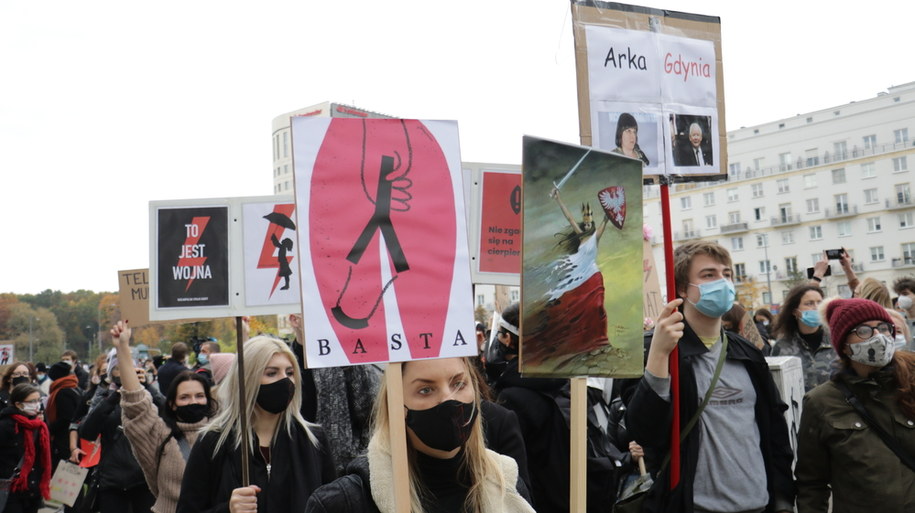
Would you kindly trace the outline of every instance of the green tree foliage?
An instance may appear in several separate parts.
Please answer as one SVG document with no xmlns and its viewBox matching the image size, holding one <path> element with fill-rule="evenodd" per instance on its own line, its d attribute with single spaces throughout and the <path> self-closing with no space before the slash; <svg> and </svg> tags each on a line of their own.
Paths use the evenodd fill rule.
<svg viewBox="0 0 915 513">
<path fill-rule="evenodd" d="M 33 355 L 32 361 L 37 362 L 41 361 L 49 363 L 56 362 L 64 348 L 64 338 L 62 330 L 58 326 L 58 322 L 54 314 L 49 309 L 42 307 L 34 308 L 23 301 L 10 305 L 7 328 L 13 336 L 9 337 L 15 345 L 16 358 L 20 360 L 29 360 L 30 340 Z"/>
</svg>

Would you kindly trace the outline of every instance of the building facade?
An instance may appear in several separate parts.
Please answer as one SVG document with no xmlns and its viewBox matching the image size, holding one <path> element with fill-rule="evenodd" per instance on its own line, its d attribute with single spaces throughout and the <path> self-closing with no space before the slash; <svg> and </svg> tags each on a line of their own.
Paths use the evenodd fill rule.
<svg viewBox="0 0 915 513">
<path fill-rule="evenodd" d="M 753 308 L 772 304 L 776 308 L 792 285 L 806 279 L 806 269 L 822 258 L 823 250 L 845 248 L 852 258 L 858 278 L 872 277 L 891 286 L 896 277 L 915 274 L 915 206 L 912 200 L 912 171 L 907 165 L 910 158 L 915 166 L 915 147 L 909 133 L 915 134 L 915 82 L 893 87 L 873 98 L 728 132 L 728 181 L 673 185 L 669 192 L 674 245 L 693 239 L 715 240 L 731 251 L 741 304 Z M 656 260 L 663 261 L 659 186 L 645 186 L 644 218 L 658 236 L 654 242 Z M 832 262 L 832 276 L 823 281 L 827 296 L 850 296 L 844 274 L 837 261 Z"/>
</svg>

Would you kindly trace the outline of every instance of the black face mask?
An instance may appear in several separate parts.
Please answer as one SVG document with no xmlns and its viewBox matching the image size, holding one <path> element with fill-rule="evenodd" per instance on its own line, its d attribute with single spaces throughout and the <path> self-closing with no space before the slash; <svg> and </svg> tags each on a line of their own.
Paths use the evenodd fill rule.
<svg viewBox="0 0 915 513">
<path fill-rule="evenodd" d="M 455 400 L 447 400 L 434 407 L 424 410 L 415 410 L 407 409 L 406 424 L 424 444 L 431 448 L 446 451 L 451 451 L 463 445 L 468 439 L 474 423 L 477 413 L 474 403 L 465 403 Z"/>
<path fill-rule="evenodd" d="M 29 378 L 25 376 L 19 376 L 11 379 L 12 388 L 20 384 L 26 384 L 30 382 Z"/>
<path fill-rule="evenodd" d="M 108 381 L 108 377 L 107 373 L 102 373 L 100 374 L 99 375 L 100 383 L 107 383 Z"/>
<path fill-rule="evenodd" d="M 175 412 L 177 418 L 180 422 L 189 423 L 195 423 L 199 422 L 205 418 L 209 408 L 207 404 L 199 404 L 195 403 L 176 407 Z"/>
<path fill-rule="evenodd" d="M 110 378 L 113 384 L 117 386 L 115 387 L 121 387 L 121 380 L 120 376 L 113 376 Z"/>
<path fill-rule="evenodd" d="M 266 385 L 261 385 L 256 400 L 257 405 L 269 413 L 278 414 L 286 410 L 293 397 L 295 384 L 288 378 L 284 378 L 280 380 Z"/>
</svg>

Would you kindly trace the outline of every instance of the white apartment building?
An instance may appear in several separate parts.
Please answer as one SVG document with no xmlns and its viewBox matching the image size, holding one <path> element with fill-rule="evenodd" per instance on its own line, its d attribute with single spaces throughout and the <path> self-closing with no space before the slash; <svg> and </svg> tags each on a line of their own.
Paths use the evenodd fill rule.
<svg viewBox="0 0 915 513">
<path fill-rule="evenodd" d="M 859 278 L 872 277 L 891 286 L 896 277 L 915 274 L 915 206 L 912 199 L 912 170 L 907 162 L 911 159 L 915 168 L 915 116 L 915 82 L 893 87 L 873 98 L 728 132 L 728 181 L 673 185 L 670 190 L 671 223 L 675 245 L 691 239 L 715 240 L 731 251 L 737 283 L 753 282 L 758 293 L 747 308 L 781 303 L 790 285 L 828 249 L 847 248 Z M 645 186 L 644 220 L 655 229 L 654 251 L 659 267 L 663 270 L 662 228 L 658 186 Z M 822 281 L 828 295 L 850 296 L 839 262 L 832 262 L 833 276 Z"/>
</svg>

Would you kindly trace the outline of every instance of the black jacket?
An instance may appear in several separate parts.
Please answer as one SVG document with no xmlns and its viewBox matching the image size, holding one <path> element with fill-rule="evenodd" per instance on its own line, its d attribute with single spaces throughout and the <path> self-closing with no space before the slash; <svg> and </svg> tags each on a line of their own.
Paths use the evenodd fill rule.
<svg viewBox="0 0 915 513">
<path fill-rule="evenodd" d="M 30 443 L 25 439 L 26 435 L 25 430 L 16 430 L 16 422 L 10 416 L 17 414 L 22 415 L 21 411 L 11 405 L 0 410 L 0 477 L 9 478 L 24 455 L 25 443 Z M 33 468 L 29 475 L 29 495 L 35 496 L 39 495 L 39 485 L 43 470 L 41 463 L 40 450 L 38 436 L 34 436 L 32 441 L 35 445 L 35 460 Z"/>
<path fill-rule="evenodd" d="M 112 489 L 124 491 L 146 486 L 144 475 L 132 452 L 129 441 L 124 434 L 121 419 L 120 394 L 112 391 L 88 414 L 79 427 L 79 437 L 93 442 L 100 434 L 102 450 L 97 470 L 100 490 Z"/>
<path fill-rule="evenodd" d="M 157 370 L 157 380 L 160 390 L 163 395 L 167 395 L 172 380 L 181 372 L 191 370 L 180 362 L 169 359 Z"/>
<path fill-rule="evenodd" d="M 528 468 L 528 460 L 523 437 L 517 415 L 512 411 L 498 404 L 485 400 L 481 402 L 482 424 L 486 446 L 493 451 L 513 458 L 518 465 L 519 477 L 524 483 L 527 489 L 531 490 L 531 483 Z"/>
<path fill-rule="evenodd" d="M 70 447 L 69 440 L 70 424 L 77 420 L 77 413 L 82 402 L 82 394 L 80 388 L 67 388 L 59 390 L 55 398 L 54 404 L 56 411 L 55 421 L 48 424 L 51 439 L 52 459 L 53 463 L 63 459 L 70 459 Z"/>
<path fill-rule="evenodd" d="M 311 493 L 321 485 L 330 482 L 336 477 L 326 438 L 322 429 L 313 426 L 312 430 L 318 440 L 318 448 L 313 445 L 303 428 L 294 423 L 293 432 L 288 434 L 282 425 L 270 452 L 272 470 L 269 479 L 263 457 L 257 451 L 249 457 L 250 483 L 258 485 L 262 491 L 257 495 L 259 513 L 302 512 Z M 241 451 L 232 447 L 235 438 L 231 434 L 217 453 L 215 447 L 220 433 L 211 431 L 201 435 L 193 447 L 186 466 L 176 513 L 205 513 L 228 512 L 228 503 L 233 489 L 241 487 Z"/>
<path fill-rule="evenodd" d="M 728 332 L 727 359 L 741 361 L 746 368 L 757 395 L 755 414 L 760 436 L 760 446 L 767 474 L 758 478 L 766 479 L 770 499 L 766 512 L 774 511 L 776 499 L 792 505 L 795 493 L 791 467 L 793 456 L 783 413 L 788 408 L 781 400 L 762 353 L 753 345 L 738 335 Z M 629 403 L 625 418 L 629 431 L 644 449 L 649 470 L 654 474 L 669 451 L 671 416 L 670 402 L 659 398 L 644 378 L 639 383 Z M 698 460 L 700 441 L 699 430 L 693 429 L 681 444 L 681 460 L 680 483 L 673 491 L 669 490 L 669 468 L 654 479 L 654 485 L 645 503 L 645 512 L 693 512 L 693 481 Z M 708 351 L 687 323 L 683 338 L 679 341 L 680 373 L 680 420 L 682 429 L 695 413 L 700 401 L 691 360 Z"/>
</svg>

